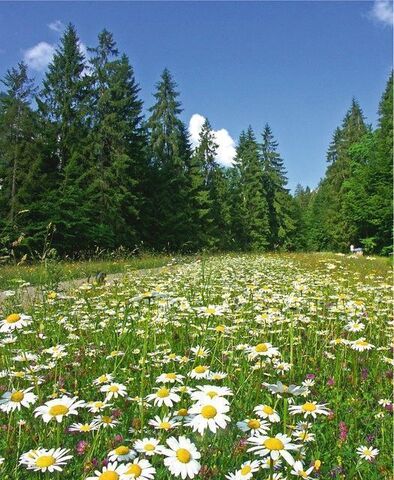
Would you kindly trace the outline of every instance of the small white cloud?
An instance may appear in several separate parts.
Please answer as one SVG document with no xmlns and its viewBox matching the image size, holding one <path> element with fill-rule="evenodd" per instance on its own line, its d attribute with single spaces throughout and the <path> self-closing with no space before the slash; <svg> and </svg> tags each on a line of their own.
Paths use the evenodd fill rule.
<svg viewBox="0 0 394 480">
<path fill-rule="evenodd" d="M 375 0 L 373 7 L 370 13 L 372 18 L 386 25 L 393 26 L 394 20 L 393 15 L 394 17 L 393 8 L 393 0 Z"/>
<path fill-rule="evenodd" d="M 51 61 L 55 52 L 55 46 L 47 43 L 48 42 L 39 42 L 38 44 L 32 47 L 24 52 L 24 59 L 28 66 L 35 70 L 40 71 L 45 70 L 45 69 Z"/>
<path fill-rule="evenodd" d="M 64 25 L 60 20 L 56 20 L 48 24 L 48 28 L 56 32 L 60 32 L 64 30 Z"/>
<path fill-rule="evenodd" d="M 197 114 L 193 114 L 189 122 L 189 126 L 188 131 L 189 129 L 190 138 L 194 147 L 198 146 L 199 134 L 201 129 L 204 123 L 205 119 L 206 118 L 201 115 L 196 113 Z"/>
<path fill-rule="evenodd" d="M 228 167 L 232 166 L 236 153 L 235 142 L 229 133 L 226 129 L 222 129 L 218 130 L 213 130 L 216 144 L 218 145 L 216 159 L 221 165 Z M 197 113 L 193 114 L 189 122 L 189 128 L 188 128 L 193 147 L 198 146 L 199 134 L 201 129 L 205 121 L 205 117 Z"/>
</svg>

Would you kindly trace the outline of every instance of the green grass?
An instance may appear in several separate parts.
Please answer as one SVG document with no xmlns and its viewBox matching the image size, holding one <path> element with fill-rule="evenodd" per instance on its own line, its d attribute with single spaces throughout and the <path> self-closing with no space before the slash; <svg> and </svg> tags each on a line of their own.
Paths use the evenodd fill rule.
<svg viewBox="0 0 394 480">
<path fill-rule="evenodd" d="M 294 433 L 305 414 L 292 414 L 292 405 L 310 407 L 310 402 L 317 402 L 328 415 L 307 416 L 307 432 L 315 437 L 309 444 L 293 437 L 298 449 L 291 451 L 295 459 L 303 460 L 305 469 L 320 462 L 320 469 L 312 472 L 310 477 L 325 480 L 391 480 L 393 427 L 389 403 L 392 395 L 391 335 L 392 325 L 391 265 L 382 259 L 353 258 L 330 254 L 209 255 L 138 275 L 131 272 L 114 285 L 88 286 L 63 294 L 49 296 L 24 311 L 17 296 L 8 298 L 1 307 L 0 330 L 9 328 L 3 320 L 13 313 L 24 313 L 31 316 L 29 324 L 12 332 L 12 337 L 0 332 L 0 392 L 17 392 L 31 387 L 36 398 L 33 404 L 10 413 L 0 411 L 0 456 L 5 458 L 0 474 L 2 480 L 50 479 L 83 480 L 87 478 L 114 479 L 119 477 L 94 475 L 114 448 L 123 445 L 132 448 L 136 440 L 154 436 L 163 446 L 170 436 L 186 436 L 201 454 L 199 480 L 224 480 L 229 473 L 238 471 L 245 462 L 262 458 L 248 451 L 250 433 L 241 431 L 237 423 L 256 417 L 254 407 L 267 404 L 277 411 L 280 421 L 267 424 L 267 436 Z M 188 391 L 207 385 L 209 390 L 226 386 L 233 394 L 220 401 L 229 408 L 227 425 L 213 433 L 207 430 L 201 435 L 181 420 L 173 430 L 157 430 L 149 423 L 156 416 L 176 415 L 180 410 L 199 406 Z M 77 415 L 65 416 L 59 424 L 53 419 L 46 423 L 34 414 L 35 408 L 64 395 L 86 401 L 103 401 L 106 395 L 94 381 L 105 374 L 111 374 L 114 381 L 125 388 L 127 395 L 111 399 L 101 413 L 93 413 L 79 406 Z M 59 473 L 35 473 L 18 464 L 20 456 L 32 449 L 65 447 L 72 457 Z M 148 398 L 160 385 L 156 378 L 165 373 L 182 374 L 181 383 L 166 385 L 180 397 L 172 406 L 157 406 Z M 89 423 L 102 414 L 117 422 L 114 426 L 87 433 L 69 433 L 68 428 L 75 422 Z M 266 385 L 279 382 L 300 386 L 310 379 L 305 395 L 275 394 Z M 155 480 L 173 480 L 161 454 L 150 457 L 140 454 L 139 458 L 147 458 L 156 469 Z M 197 366 L 206 366 L 213 372 L 222 372 L 223 379 L 195 379 L 190 376 Z M 356 451 L 359 446 L 376 447 L 380 452 L 372 463 L 361 459 Z M 282 460 L 279 470 L 284 480 L 296 479 L 286 461 Z M 262 468 L 252 476 L 257 480 L 273 480 L 275 472 Z M 350 331 L 345 328 L 351 322 L 362 324 L 362 331 Z M 277 350 L 272 358 L 264 355 L 269 343 Z M 360 336 L 373 348 L 358 352 L 354 346 L 366 346 Z M 254 352 L 263 352 L 260 357 L 253 358 Z M 181 384 L 186 390 L 175 391 Z M 209 395 L 204 402 L 213 403 Z"/>
<path fill-rule="evenodd" d="M 144 269 L 157 268 L 166 265 L 172 258 L 165 255 L 145 255 L 140 257 L 113 260 L 101 259 L 86 261 L 78 261 L 72 262 L 64 261 L 44 263 L 37 263 L 29 265 L 6 265 L 0 267 L 0 290 L 13 289 L 26 282 L 34 286 L 45 285 L 54 281 L 59 282 L 85 278 L 98 272 L 104 272 L 108 274 L 122 273 L 128 271 Z"/>
</svg>

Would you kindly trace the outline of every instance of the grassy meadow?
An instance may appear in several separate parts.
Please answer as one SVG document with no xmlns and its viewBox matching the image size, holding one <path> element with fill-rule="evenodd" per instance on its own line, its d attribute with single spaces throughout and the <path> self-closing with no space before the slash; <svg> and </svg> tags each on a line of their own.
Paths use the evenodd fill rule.
<svg viewBox="0 0 394 480">
<path fill-rule="evenodd" d="M 391 264 L 385 259 L 327 254 L 289 254 L 267 255 L 247 254 L 197 257 L 175 264 L 162 260 L 143 275 L 124 265 L 117 269 L 125 275 L 104 285 L 84 284 L 70 291 L 47 290 L 42 301 L 22 307 L 20 293 L 8 296 L 0 306 L 0 476 L 1 480 L 55 479 L 142 480 L 182 478 L 243 480 L 256 479 L 347 479 L 374 480 L 392 478 L 392 393 L 393 385 Z M 72 278 L 86 277 L 86 265 L 72 266 Z M 19 285 L 4 281 L 11 275 L 0 272 L 3 287 L 11 289 Z M 11 278 L 23 278 L 23 270 L 12 272 Z"/>
</svg>

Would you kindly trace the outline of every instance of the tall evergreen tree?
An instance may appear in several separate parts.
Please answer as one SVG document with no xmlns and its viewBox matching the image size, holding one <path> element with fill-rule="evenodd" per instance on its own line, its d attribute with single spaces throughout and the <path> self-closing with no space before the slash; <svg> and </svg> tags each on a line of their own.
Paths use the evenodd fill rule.
<svg viewBox="0 0 394 480">
<path fill-rule="evenodd" d="M 132 245 L 138 239 L 137 226 L 140 204 L 137 192 L 138 175 L 143 161 L 144 137 L 142 129 L 142 103 L 138 96 L 140 89 L 134 78 L 134 73 L 125 54 L 118 60 L 118 51 L 111 33 L 103 29 L 98 38 L 98 47 L 90 49 L 93 56 L 90 61 L 92 85 L 90 119 L 91 117 L 91 130 L 89 138 L 87 152 L 90 156 L 89 185 L 87 190 L 93 226 L 91 230 L 92 242 L 104 247 L 113 248 L 120 245 Z"/>
<path fill-rule="evenodd" d="M 350 152 L 351 146 L 358 142 L 370 129 L 365 123 L 363 113 L 357 101 L 353 99 L 350 107 L 345 116 L 340 129 L 336 129 L 327 157 L 330 162 L 325 177 L 320 184 L 316 196 L 313 201 L 311 222 L 312 238 L 312 245 L 317 249 L 347 251 L 350 243 L 355 242 L 355 231 L 349 218 L 344 214 L 347 183 L 352 175 L 352 165 L 353 161 Z"/>
<path fill-rule="evenodd" d="M 28 77 L 27 65 L 21 61 L 17 67 L 8 70 L 1 82 L 6 88 L 5 94 L 0 99 L 0 177 L 1 181 L 0 196 L 0 219 L 7 220 L 13 225 L 18 211 L 29 207 L 28 198 L 23 198 L 26 191 L 26 180 L 38 153 L 34 142 L 37 138 L 38 132 L 38 126 L 37 117 L 30 107 L 30 103 L 35 92 L 33 80 Z"/>
<path fill-rule="evenodd" d="M 240 172 L 239 207 L 239 212 L 238 217 L 242 223 L 241 237 L 239 242 L 243 248 L 247 249 L 263 251 L 267 249 L 269 245 L 270 230 L 269 221 L 269 212 L 263 180 L 263 169 L 259 158 L 258 145 L 252 128 L 250 126 L 246 132 L 242 132 L 239 141 L 235 163 Z"/>
<path fill-rule="evenodd" d="M 286 171 L 283 160 L 278 152 L 278 143 L 274 138 L 270 126 L 266 123 L 262 136 L 262 142 L 260 146 L 260 154 L 263 171 L 263 180 L 266 193 L 269 214 L 270 236 L 270 248 L 274 250 L 278 248 L 285 247 L 288 240 L 295 227 L 291 217 L 292 200 L 286 187 L 287 182 Z"/>
<path fill-rule="evenodd" d="M 179 95 L 176 85 L 169 71 L 165 69 L 162 74 L 154 95 L 156 102 L 150 109 L 151 115 L 147 123 L 150 136 L 149 152 L 150 156 L 151 199 L 149 219 L 150 227 L 150 242 L 158 248 L 172 250 L 189 248 L 190 236 L 190 223 L 189 199 L 190 193 L 187 175 L 190 164 L 191 148 L 186 128 L 180 119 L 181 105 L 177 99 Z"/>
<path fill-rule="evenodd" d="M 43 168 L 47 182 L 46 188 L 41 197 L 41 203 L 36 206 L 41 215 L 35 225 L 38 237 L 45 231 L 48 223 L 52 223 L 57 227 L 52 243 L 61 251 L 73 251 L 87 248 L 89 244 L 89 234 L 90 226 L 88 207 L 86 200 L 86 181 L 87 161 L 85 150 L 89 131 L 87 117 L 90 88 L 90 79 L 86 72 L 86 64 L 75 27 L 70 24 L 64 33 L 43 81 L 43 88 L 37 101 L 43 124 L 43 134 L 45 146 L 43 154 L 45 164 Z"/>
<path fill-rule="evenodd" d="M 218 201 L 215 195 L 214 184 L 216 177 L 215 173 L 218 168 L 216 160 L 215 162 L 217 146 L 211 126 L 208 120 L 206 119 L 200 131 L 198 144 L 191 158 L 189 175 L 190 187 L 191 214 L 193 218 L 192 226 L 195 231 L 193 237 L 193 241 L 195 248 L 199 249 L 204 247 L 211 248 L 217 244 L 218 238 L 218 234 L 213 213 L 214 205 Z"/>
</svg>

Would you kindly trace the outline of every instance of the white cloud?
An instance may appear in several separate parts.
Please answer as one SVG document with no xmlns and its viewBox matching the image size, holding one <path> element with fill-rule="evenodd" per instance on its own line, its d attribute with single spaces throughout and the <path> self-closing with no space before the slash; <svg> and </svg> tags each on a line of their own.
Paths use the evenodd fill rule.
<svg viewBox="0 0 394 480">
<path fill-rule="evenodd" d="M 45 70 L 49 63 L 51 62 L 56 49 L 55 45 L 43 41 L 25 51 L 24 52 L 24 60 L 30 68 L 37 71 L 41 71 Z M 79 49 L 86 59 L 88 56 L 88 51 L 86 46 L 83 42 L 79 41 Z M 83 74 L 87 74 L 89 69 L 85 67 Z"/>
<path fill-rule="evenodd" d="M 215 141 L 218 146 L 216 160 L 222 165 L 228 167 L 232 165 L 235 155 L 236 155 L 235 142 L 229 133 L 226 129 L 221 129 L 219 130 L 213 130 Z M 199 134 L 205 119 L 205 117 L 195 112 L 192 116 L 189 122 L 189 129 L 190 138 L 194 147 L 198 146 Z"/>
<path fill-rule="evenodd" d="M 56 32 L 60 32 L 64 30 L 64 25 L 60 20 L 56 20 L 48 24 L 48 28 Z"/>
<path fill-rule="evenodd" d="M 393 4 L 392 0 L 375 0 L 373 7 L 370 13 L 371 13 L 372 18 L 386 25 L 393 25 L 394 21 L 393 16 Z"/>
<path fill-rule="evenodd" d="M 24 52 L 24 59 L 28 66 L 35 70 L 40 71 L 45 70 L 45 69 L 52 59 L 55 52 L 55 46 L 47 43 L 48 42 L 39 42 L 38 44 L 32 47 Z"/>
</svg>

